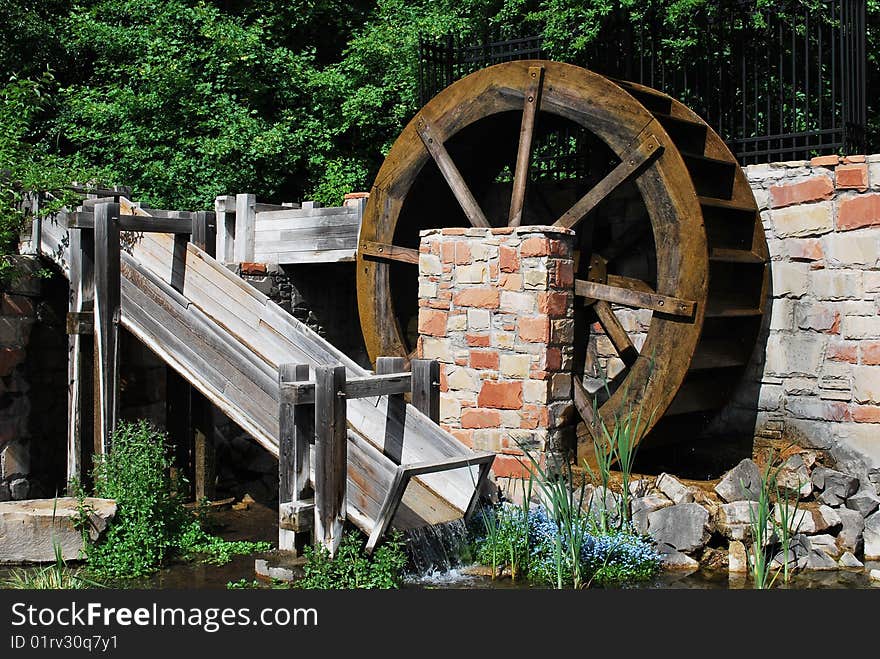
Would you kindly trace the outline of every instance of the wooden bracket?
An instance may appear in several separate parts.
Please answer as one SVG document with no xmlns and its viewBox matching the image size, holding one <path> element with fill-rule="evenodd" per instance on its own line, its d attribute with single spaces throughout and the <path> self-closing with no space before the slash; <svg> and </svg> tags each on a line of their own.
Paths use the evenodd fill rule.
<svg viewBox="0 0 880 659">
<path fill-rule="evenodd" d="M 360 251 L 363 255 L 378 259 L 393 260 L 417 265 L 419 261 L 419 252 L 415 249 L 401 247 L 390 244 L 370 241 L 361 241 L 360 246 Z"/>
<path fill-rule="evenodd" d="M 92 312 L 68 312 L 66 319 L 66 333 L 69 335 L 90 335 L 94 334 L 94 320 Z"/>
</svg>

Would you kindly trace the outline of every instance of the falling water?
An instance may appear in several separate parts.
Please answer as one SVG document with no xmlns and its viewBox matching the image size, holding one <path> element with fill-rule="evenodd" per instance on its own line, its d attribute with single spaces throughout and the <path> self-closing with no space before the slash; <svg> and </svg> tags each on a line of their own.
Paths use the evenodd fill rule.
<svg viewBox="0 0 880 659">
<path fill-rule="evenodd" d="M 409 570 L 416 578 L 447 573 L 461 564 L 463 558 L 467 556 L 468 546 L 468 531 L 465 521 L 460 519 L 438 525 L 407 530 L 404 535 L 405 544 L 409 558 Z"/>
</svg>

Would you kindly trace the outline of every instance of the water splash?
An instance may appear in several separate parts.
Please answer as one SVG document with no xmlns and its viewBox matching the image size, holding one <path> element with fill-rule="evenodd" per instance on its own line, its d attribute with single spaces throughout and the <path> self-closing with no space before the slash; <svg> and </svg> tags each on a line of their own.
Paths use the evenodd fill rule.
<svg viewBox="0 0 880 659">
<path fill-rule="evenodd" d="M 443 574 L 460 565 L 468 550 L 468 529 L 464 520 L 458 519 L 443 524 L 407 530 L 403 535 L 410 563 L 409 568 L 414 575 Z"/>
</svg>

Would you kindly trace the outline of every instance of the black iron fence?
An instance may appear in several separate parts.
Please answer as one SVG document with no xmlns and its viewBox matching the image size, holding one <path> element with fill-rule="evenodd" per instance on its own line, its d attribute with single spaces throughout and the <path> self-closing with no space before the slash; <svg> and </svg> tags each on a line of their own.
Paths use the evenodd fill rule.
<svg viewBox="0 0 880 659">
<path fill-rule="evenodd" d="M 754 0 L 726 0 L 694 13 L 690 40 L 683 47 L 650 5 L 637 25 L 625 15 L 609 15 L 597 41 L 588 50 L 574 58 L 561 58 L 610 76 L 636 81 L 667 92 L 699 113 L 726 141 L 742 163 L 796 159 L 837 152 L 865 153 L 868 118 L 867 78 L 876 74 L 866 68 L 866 0 L 821 0 L 810 8 L 795 0 L 783 0 L 761 8 Z M 448 84 L 481 67 L 514 59 L 551 58 L 541 36 L 468 45 L 450 37 L 439 43 L 420 43 L 419 86 L 422 104 Z"/>
</svg>

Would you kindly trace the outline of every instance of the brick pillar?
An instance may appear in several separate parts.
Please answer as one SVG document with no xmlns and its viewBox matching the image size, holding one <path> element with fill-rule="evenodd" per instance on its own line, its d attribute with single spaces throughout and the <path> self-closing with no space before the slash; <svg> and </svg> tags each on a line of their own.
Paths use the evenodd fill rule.
<svg viewBox="0 0 880 659">
<path fill-rule="evenodd" d="M 525 476 L 523 447 L 542 460 L 573 439 L 571 375 L 570 371 L 573 349 L 573 231 L 551 227 L 530 226 L 515 228 L 448 228 L 421 231 L 419 268 L 419 356 L 441 362 L 441 425 L 466 445 L 499 453 L 492 468 L 497 478 Z"/>
</svg>

